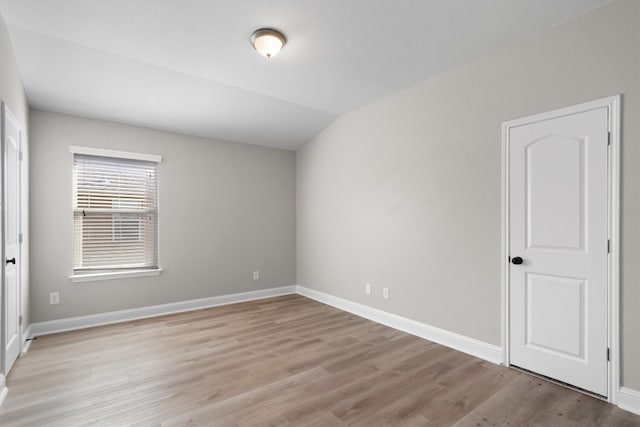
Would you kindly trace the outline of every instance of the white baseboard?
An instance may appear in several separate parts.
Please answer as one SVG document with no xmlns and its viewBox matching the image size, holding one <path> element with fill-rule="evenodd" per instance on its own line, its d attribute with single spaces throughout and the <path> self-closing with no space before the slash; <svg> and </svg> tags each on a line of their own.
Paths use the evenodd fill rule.
<svg viewBox="0 0 640 427">
<path fill-rule="evenodd" d="M 291 294 L 298 294 L 370 320 L 443 345 L 496 364 L 503 364 L 503 352 L 501 347 L 400 316 L 298 285 L 246 292 L 159 305 L 71 318 L 35 323 L 26 328 L 23 334 L 23 355 L 31 343 L 27 338 L 50 334 L 171 314 Z M 618 406 L 623 409 L 640 415 L 640 392 L 626 387 L 621 387 L 618 396 Z M 0 374 L 0 406 L 8 391 L 4 375 Z"/>
<path fill-rule="evenodd" d="M 30 325 L 23 331 L 22 336 L 22 347 L 21 356 L 27 353 L 28 350 L 32 342 L 30 339 L 32 335 L 32 325 Z"/>
<path fill-rule="evenodd" d="M 636 414 L 640 415 L 640 392 L 629 388 L 621 387 L 619 391 L 618 398 L 618 405 L 620 408 Z"/>
<path fill-rule="evenodd" d="M 301 286 L 286 286 L 276 288 L 212 297 L 153 306 L 75 317 L 43 322 L 34 323 L 25 330 L 24 339 L 34 337 L 56 333 L 135 320 L 242 302 L 297 293 L 301 295 L 382 324 L 472 355 L 499 365 L 503 360 L 502 351 L 500 347 L 400 316 L 396 315 Z"/>
<path fill-rule="evenodd" d="M 28 337 L 33 337 L 74 330 L 117 323 L 183 312 L 224 305 L 285 295 L 294 294 L 296 290 L 296 286 L 281 287 L 205 298 L 158 305 L 77 317 L 34 323 L 30 326 L 32 334 Z"/>
<path fill-rule="evenodd" d="M 6 386 L 6 381 L 5 377 L 1 372 L 0 375 L 0 404 L 1 406 L 3 402 L 6 397 L 8 392 L 8 388 Z"/>
<path fill-rule="evenodd" d="M 503 364 L 502 348 L 482 341 L 432 326 L 423 323 L 367 306 L 298 285 L 295 291 L 301 295 L 390 327 L 446 346 L 496 364 Z"/>
</svg>

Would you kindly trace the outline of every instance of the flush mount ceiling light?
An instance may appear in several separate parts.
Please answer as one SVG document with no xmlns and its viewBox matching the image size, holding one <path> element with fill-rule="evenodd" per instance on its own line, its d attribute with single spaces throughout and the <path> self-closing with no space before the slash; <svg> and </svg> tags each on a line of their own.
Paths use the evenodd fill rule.
<svg viewBox="0 0 640 427">
<path fill-rule="evenodd" d="M 250 40 L 253 46 L 259 53 L 267 58 L 271 58 L 279 53 L 286 43 L 286 40 L 283 34 L 275 30 L 267 28 L 263 28 L 255 31 L 252 35 Z"/>
</svg>

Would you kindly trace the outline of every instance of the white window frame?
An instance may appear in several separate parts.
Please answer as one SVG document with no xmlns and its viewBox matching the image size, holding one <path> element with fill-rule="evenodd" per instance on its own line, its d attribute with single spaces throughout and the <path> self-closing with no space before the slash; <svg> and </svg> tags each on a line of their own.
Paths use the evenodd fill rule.
<svg viewBox="0 0 640 427">
<path fill-rule="evenodd" d="M 151 276 L 157 276 L 162 272 L 162 268 L 158 267 L 153 269 L 136 269 L 117 271 L 90 272 L 84 273 L 74 272 L 72 264 L 70 278 L 72 282 L 90 282 L 103 280 Z M 72 165 L 75 154 L 87 155 L 146 161 L 158 163 L 162 163 L 162 156 L 158 155 L 111 150 L 91 147 L 86 147 L 70 145 L 68 151 L 72 154 L 71 159 Z M 159 232 L 158 232 L 157 240 L 158 262 L 160 259 L 160 251 Z M 157 199 L 158 209 L 160 204 L 159 199 L 159 187 L 158 189 Z M 158 220 L 158 231 L 160 227 L 159 218 Z"/>
</svg>

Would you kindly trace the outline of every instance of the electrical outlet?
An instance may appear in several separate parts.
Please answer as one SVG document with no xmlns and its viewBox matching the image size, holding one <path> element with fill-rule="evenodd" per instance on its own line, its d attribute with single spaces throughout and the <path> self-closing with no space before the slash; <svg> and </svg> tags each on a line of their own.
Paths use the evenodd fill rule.
<svg viewBox="0 0 640 427">
<path fill-rule="evenodd" d="M 383 288 L 383 298 L 385 299 L 389 299 L 389 288 L 385 288 L 387 287 Z"/>
<path fill-rule="evenodd" d="M 367 283 L 366 285 L 365 283 L 365 292 L 367 295 L 371 295 L 371 284 Z"/>
<path fill-rule="evenodd" d="M 60 303 L 60 293 L 58 292 L 53 292 L 49 294 L 50 300 L 50 305 L 55 305 Z"/>
<path fill-rule="evenodd" d="M 258 271 L 254 271 L 253 274 L 253 280 L 259 280 L 260 278 L 260 272 Z"/>
</svg>

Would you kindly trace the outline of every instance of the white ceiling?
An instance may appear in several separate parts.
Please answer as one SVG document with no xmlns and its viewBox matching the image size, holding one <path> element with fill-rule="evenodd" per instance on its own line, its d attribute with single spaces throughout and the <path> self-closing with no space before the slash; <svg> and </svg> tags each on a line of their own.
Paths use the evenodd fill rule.
<svg viewBox="0 0 640 427">
<path fill-rule="evenodd" d="M 30 104 L 34 107 L 232 141 L 296 150 L 339 116 L 497 48 L 520 36 L 550 27 L 611 0 L 106 0 L 0 0 L 0 13 L 7 22 Z M 275 27 L 285 34 L 289 42 L 277 57 L 267 60 L 256 53 L 249 43 L 250 34 L 259 27 Z"/>
</svg>

